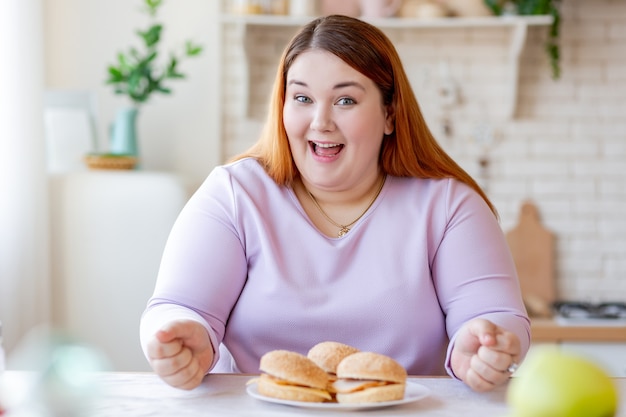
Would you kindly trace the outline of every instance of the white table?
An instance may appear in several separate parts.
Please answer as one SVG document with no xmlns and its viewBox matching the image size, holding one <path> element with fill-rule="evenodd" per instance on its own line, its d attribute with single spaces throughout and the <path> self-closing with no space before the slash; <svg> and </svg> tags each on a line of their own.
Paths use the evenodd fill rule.
<svg viewBox="0 0 626 417">
<path fill-rule="evenodd" d="M 251 397 L 246 392 L 246 383 L 254 375 L 213 374 L 207 377 L 201 386 L 191 391 L 178 390 L 165 384 L 156 375 L 149 373 L 104 373 L 97 376 L 104 393 L 97 401 L 94 412 L 90 413 L 89 417 L 150 416 L 218 416 L 222 417 L 235 416 L 266 417 L 285 416 L 336 416 L 363 415 L 371 417 L 378 416 L 393 416 L 506 417 L 508 413 L 506 402 L 506 385 L 490 393 L 476 393 L 458 381 L 445 377 L 428 378 L 422 377 L 409 379 L 429 388 L 431 392 L 429 396 L 415 402 L 398 406 L 373 410 L 349 412 L 345 411 L 311 410 L 264 402 Z M 626 379 L 620 378 L 616 380 L 622 398 L 626 398 Z M 8 372 L 7 378 L 19 378 L 18 372 Z M 619 416 L 626 417 L 626 410 L 623 405 Z M 12 417 L 11 412 L 5 417 Z"/>
</svg>

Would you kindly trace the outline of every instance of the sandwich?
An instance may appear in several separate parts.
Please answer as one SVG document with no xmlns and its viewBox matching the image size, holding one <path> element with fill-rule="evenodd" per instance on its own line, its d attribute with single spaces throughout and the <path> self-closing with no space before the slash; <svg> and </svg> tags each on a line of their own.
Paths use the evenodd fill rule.
<svg viewBox="0 0 626 417">
<path fill-rule="evenodd" d="M 337 342 L 331 341 L 326 341 L 317 344 L 308 351 L 307 356 L 309 358 L 325 371 L 327 372 L 332 380 L 336 380 L 336 370 L 339 363 L 346 357 L 351 354 L 359 352 L 359 349 L 352 346 Z"/>
<path fill-rule="evenodd" d="M 370 352 L 359 352 L 346 356 L 339 364 L 336 370 L 337 380 L 332 383 L 332 390 L 335 394 L 338 403 L 362 403 L 383 402 L 403 399 L 406 385 L 407 373 L 403 366 L 390 357 L 381 354 Z"/>
<path fill-rule="evenodd" d="M 327 373 L 310 359 L 300 353 L 283 350 L 274 350 L 263 355 L 260 360 L 260 368 L 262 372 L 257 381 L 257 389 L 259 394 L 278 399 L 309 402 L 323 402 L 333 400 L 327 389 L 329 378 Z"/>
</svg>

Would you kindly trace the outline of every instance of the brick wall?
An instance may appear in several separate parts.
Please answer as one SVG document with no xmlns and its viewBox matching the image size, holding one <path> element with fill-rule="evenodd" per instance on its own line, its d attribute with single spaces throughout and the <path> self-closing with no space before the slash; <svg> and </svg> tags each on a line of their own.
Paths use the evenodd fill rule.
<svg viewBox="0 0 626 417">
<path fill-rule="evenodd" d="M 599 301 L 626 299 L 626 125 L 626 2 L 619 0 L 568 0 L 563 2 L 561 39 L 562 77 L 557 81 L 552 80 L 548 61 L 543 47 L 548 27 L 530 27 L 521 58 L 515 118 L 507 118 L 502 113 L 508 102 L 511 75 L 509 53 L 512 30 L 500 28 L 418 29 L 386 29 L 396 45 L 431 128 L 449 153 L 483 184 L 500 212 L 502 228 L 509 231 L 517 222 L 520 204 L 529 198 L 538 205 L 544 225 L 556 234 L 557 291 L 560 298 Z M 295 29 L 290 27 L 248 27 L 247 34 L 239 25 L 223 23 L 223 146 L 225 158 L 244 149 L 254 141 L 262 123 L 270 88 L 281 51 Z M 447 108 L 438 91 L 450 85 L 458 86 L 458 101 Z M 488 157 L 488 171 L 480 170 L 479 157 Z M 246 72 L 246 55 L 251 65 L 250 74 Z M 449 131 L 444 129 L 446 119 Z"/>
</svg>

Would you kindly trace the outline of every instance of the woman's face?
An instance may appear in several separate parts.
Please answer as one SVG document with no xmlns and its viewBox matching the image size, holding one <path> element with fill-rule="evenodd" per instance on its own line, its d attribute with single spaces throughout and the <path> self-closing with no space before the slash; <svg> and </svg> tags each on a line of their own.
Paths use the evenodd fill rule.
<svg viewBox="0 0 626 417">
<path fill-rule="evenodd" d="M 303 53 L 295 59 L 287 74 L 283 121 L 295 163 L 306 184 L 310 187 L 332 191 L 340 191 L 350 189 L 361 182 L 378 178 L 378 158 L 384 134 L 392 134 L 394 123 L 383 104 L 381 93 L 373 81 L 351 67 L 335 55 L 321 50 L 311 50 Z"/>
</svg>

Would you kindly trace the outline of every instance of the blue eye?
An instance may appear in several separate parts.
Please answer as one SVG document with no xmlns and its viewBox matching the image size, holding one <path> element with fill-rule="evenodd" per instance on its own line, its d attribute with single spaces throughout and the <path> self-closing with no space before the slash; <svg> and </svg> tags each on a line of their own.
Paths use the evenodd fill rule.
<svg viewBox="0 0 626 417">
<path fill-rule="evenodd" d="M 337 104 L 342 105 L 347 105 L 356 104 L 355 100 L 351 99 L 353 98 L 344 97 L 342 98 L 340 98 L 337 102 Z"/>
<path fill-rule="evenodd" d="M 311 101 L 312 100 L 308 97 L 303 95 L 298 95 L 294 97 L 294 100 L 298 102 L 305 103 L 310 103 Z"/>
</svg>

